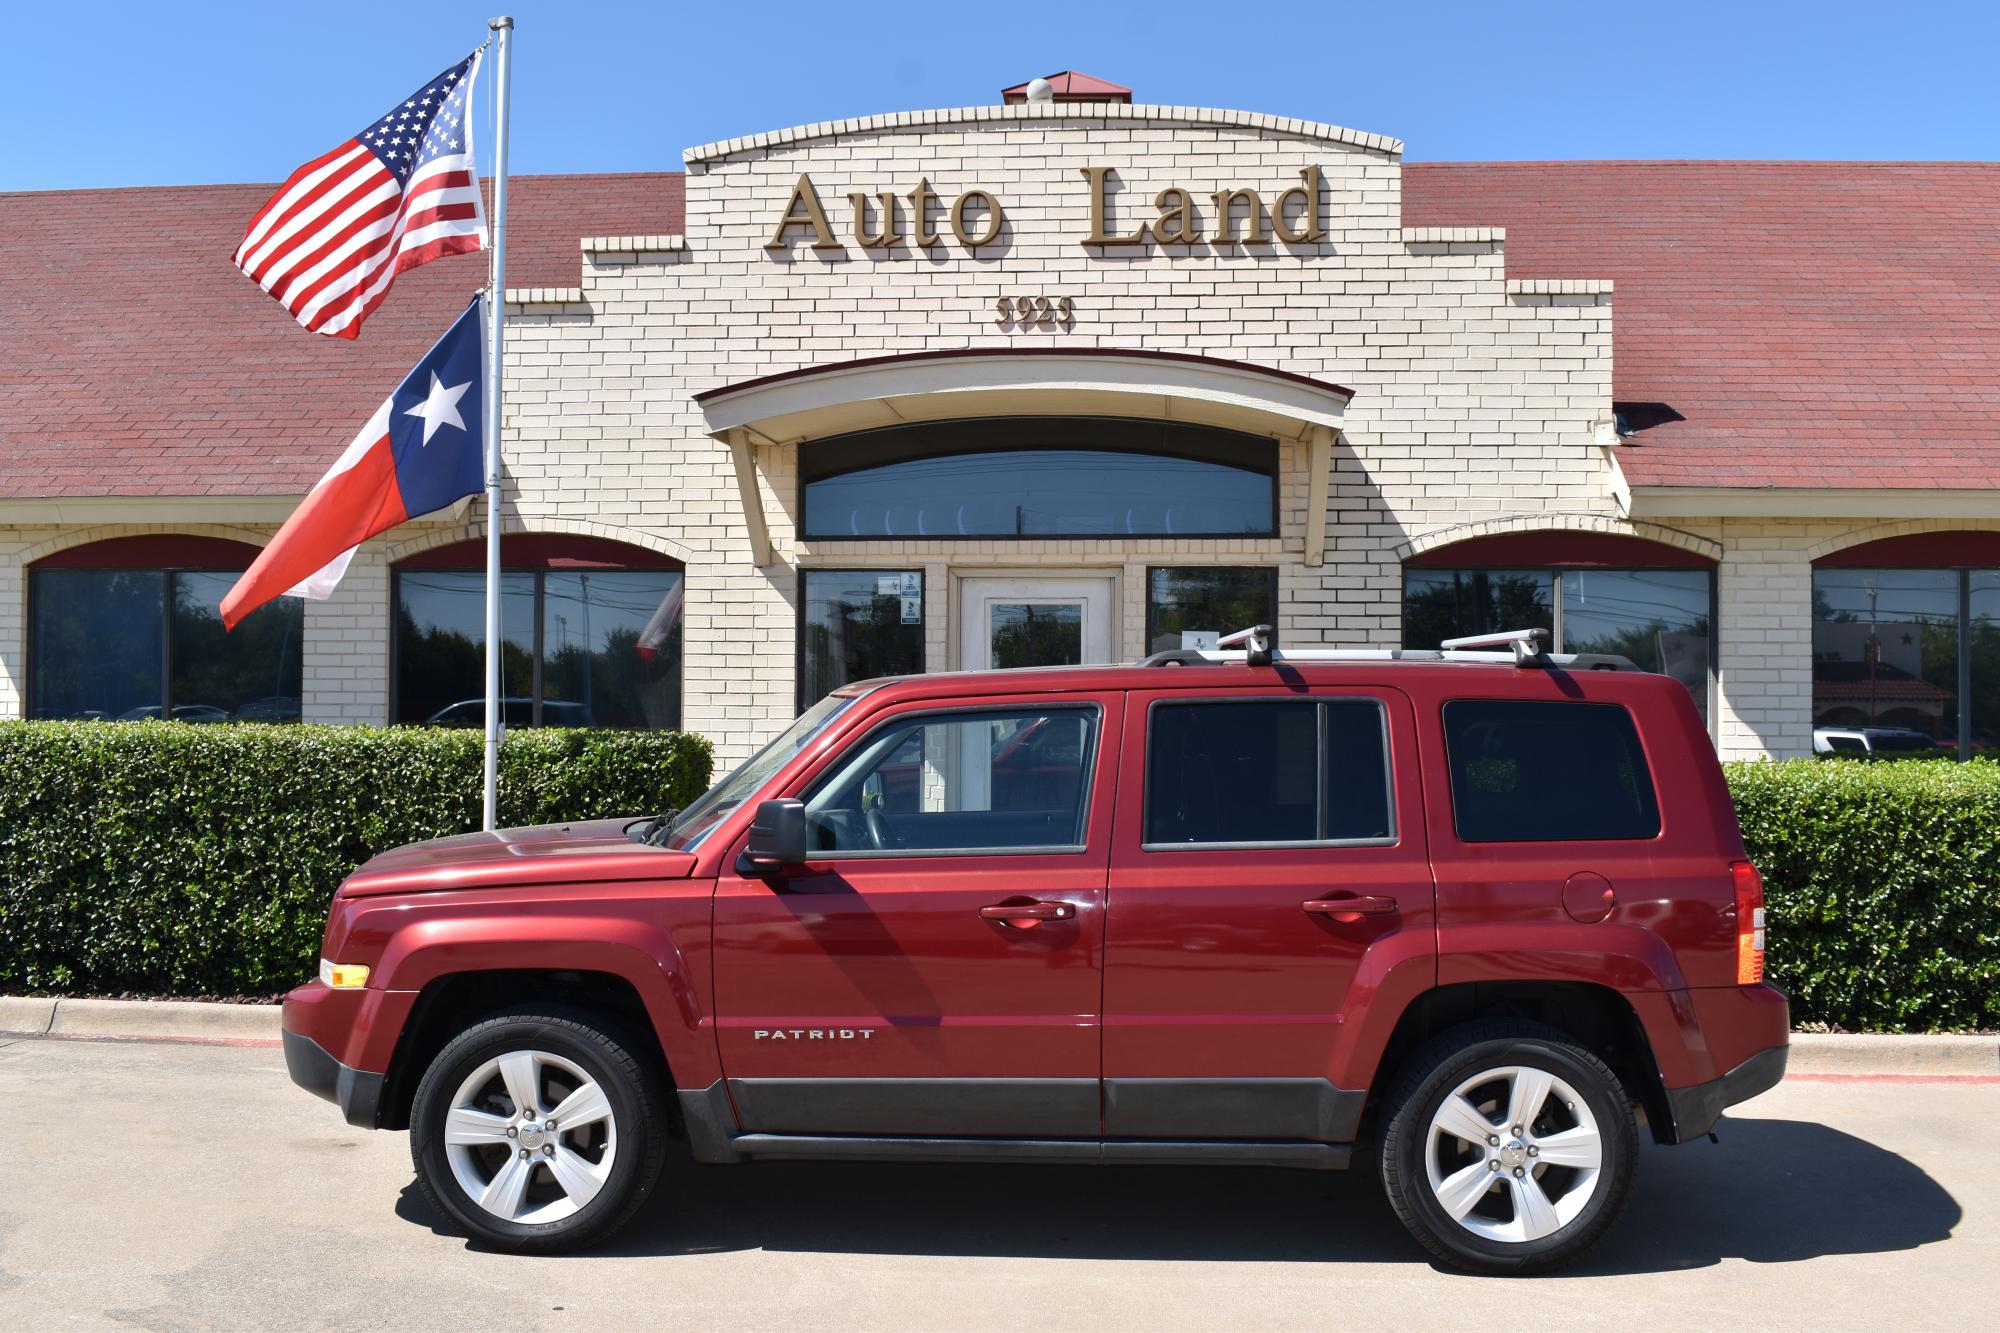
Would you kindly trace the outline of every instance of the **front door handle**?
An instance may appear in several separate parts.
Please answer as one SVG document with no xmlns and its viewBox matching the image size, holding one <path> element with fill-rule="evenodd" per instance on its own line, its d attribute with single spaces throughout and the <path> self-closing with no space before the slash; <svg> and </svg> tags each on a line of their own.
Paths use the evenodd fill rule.
<svg viewBox="0 0 2000 1333">
<path fill-rule="evenodd" d="M 982 919 L 999 922 L 1018 929 L 1030 929 L 1044 921 L 1067 921 L 1075 918 L 1077 910 L 1075 905 L 1064 901 L 1021 900 L 984 906 L 977 910 Z"/>
<path fill-rule="evenodd" d="M 1397 911 L 1397 901 L 1391 897 L 1375 895 L 1351 895 L 1336 898 L 1307 900 L 1300 905 L 1306 913 L 1328 916 L 1337 921 L 1353 923 L 1365 916 L 1394 915 Z"/>
</svg>

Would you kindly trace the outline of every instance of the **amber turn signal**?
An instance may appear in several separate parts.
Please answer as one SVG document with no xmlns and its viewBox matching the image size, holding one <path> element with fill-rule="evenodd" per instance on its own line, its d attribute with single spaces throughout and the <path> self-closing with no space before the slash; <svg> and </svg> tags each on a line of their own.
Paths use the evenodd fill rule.
<svg viewBox="0 0 2000 1333">
<path fill-rule="evenodd" d="M 370 972 L 369 966 L 361 965 L 340 965 L 321 958 L 318 978 L 328 987 L 340 989 L 365 988 Z"/>
</svg>

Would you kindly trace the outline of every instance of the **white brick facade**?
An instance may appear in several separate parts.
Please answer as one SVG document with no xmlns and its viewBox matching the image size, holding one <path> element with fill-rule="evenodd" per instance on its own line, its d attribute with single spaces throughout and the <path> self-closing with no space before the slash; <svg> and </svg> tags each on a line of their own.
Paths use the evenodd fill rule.
<svg viewBox="0 0 2000 1333">
<path fill-rule="evenodd" d="M 1720 747 L 1727 756 L 1801 753 L 1810 741 L 1812 553 L 1868 524 L 1742 519 L 1634 523 L 1622 515 L 1620 482 L 1595 434 L 1611 416 L 1613 291 L 1589 272 L 1557 280 L 1510 280 L 1500 230 L 1402 226 L 1400 143 L 1297 121 L 1171 108 L 1035 105 L 887 117 L 726 142 L 689 153 L 685 235 L 584 239 L 581 286 L 510 293 L 505 424 L 506 531 L 578 533 L 629 541 L 686 563 L 684 725 L 711 737 L 724 764 L 740 758 L 793 715 L 798 571 L 814 566 L 922 568 L 928 664 L 956 665 L 955 580 L 971 574 L 1029 571 L 1095 572 L 1117 579 L 1116 654 L 1142 651 L 1148 564 L 1276 565 L 1287 643 L 1398 641 L 1402 559 L 1447 539 L 1541 529 L 1618 532 L 1667 542 L 1719 560 Z M 771 559 L 757 565 L 729 448 L 711 435 L 696 395 L 759 377 L 902 353 L 1024 348 L 1190 353 L 1281 371 L 1353 390 L 1331 458 L 1324 513 L 1310 513 L 1312 452 L 1297 433 L 1281 444 L 1277 537 L 1243 540 L 805 541 L 798 536 L 799 445 L 781 441 L 752 448 Z M 367 544 L 333 600 L 307 609 L 303 711 L 311 721 L 384 722 L 389 711 L 389 570 L 397 558 L 484 531 L 477 505 L 469 522 L 418 523 Z M 1085 166 L 1114 169 L 1113 226 L 1150 220 L 1156 191 L 1185 187 L 1211 230 L 1214 191 L 1255 188 L 1267 203 L 1317 168 L 1326 237 L 1310 243 L 1085 246 L 1092 211 Z M 24 712 L 26 563 L 63 545 L 139 528 L 0 525 L 0 717 Z M 853 242 L 851 192 L 908 194 L 923 179 L 941 198 L 929 217 L 944 239 L 928 249 L 865 249 Z M 777 251 L 766 244 L 800 174 L 811 174 L 842 249 L 815 250 L 803 226 Z M 975 251 L 955 241 L 946 219 L 952 199 L 972 188 L 991 192 L 1005 212 L 999 236 Z M 997 298 L 1069 296 L 1073 323 L 1025 328 L 995 318 Z M 151 528 L 266 540 L 271 527 L 173 525 L 171 500 Z M 1308 531 L 1325 523 L 1325 563 L 1307 564 Z"/>
</svg>

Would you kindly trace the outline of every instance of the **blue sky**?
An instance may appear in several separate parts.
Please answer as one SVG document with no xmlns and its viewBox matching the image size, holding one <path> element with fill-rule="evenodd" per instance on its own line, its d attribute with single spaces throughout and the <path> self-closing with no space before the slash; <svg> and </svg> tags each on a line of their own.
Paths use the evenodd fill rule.
<svg viewBox="0 0 2000 1333">
<path fill-rule="evenodd" d="M 1322 120 L 1405 139 L 1410 160 L 1649 158 L 1994 158 L 2000 134 L 2000 4 L 1703 3 L 1370 3 L 1153 0 L 1150 4 L 906 0 L 891 5 L 518 0 L 513 165 L 516 172 L 678 169 L 683 146 L 803 122 L 900 109 L 993 102 L 1002 86 L 1070 67 L 1134 86 L 1140 100 L 1243 108 Z M 0 114 L 10 131 L 0 161 L 0 190 L 273 180 L 360 128 L 482 39 L 491 9 L 448 3 L 191 3 L 180 6 L 75 3 L 13 7 L 0 57 Z"/>
</svg>

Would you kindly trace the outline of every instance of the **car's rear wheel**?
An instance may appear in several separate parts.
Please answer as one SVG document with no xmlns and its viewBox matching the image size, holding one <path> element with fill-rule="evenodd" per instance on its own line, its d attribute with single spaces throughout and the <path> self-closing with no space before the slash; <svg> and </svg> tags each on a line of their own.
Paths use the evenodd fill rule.
<svg viewBox="0 0 2000 1333">
<path fill-rule="evenodd" d="M 591 1016 L 518 1011 L 491 1017 L 458 1034 L 433 1061 L 417 1088 L 411 1116 L 411 1148 L 419 1182 L 430 1202 L 473 1238 L 513 1251 L 550 1252 L 584 1247 L 622 1225 L 644 1201 L 660 1175 L 667 1129 L 660 1080 L 626 1043 Z"/>
<path fill-rule="evenodd" d="M 1529 1023 L 1475 1024 L 1445 1035 L 1417 1055 L 1392 1096 L 1380 1161 L 1384 1187 L 1401 1221 L 1428 1250 L 1452 1266 L 1495 1275 L 1543 1272 L 1575 1260 L 1605 1236 L 1627 1201 L 1637 1162 L 1637 1133 L 1627 1094 L 1614 1073 L 1594 1054 L 1554 1030 Z"/>
</svg>

